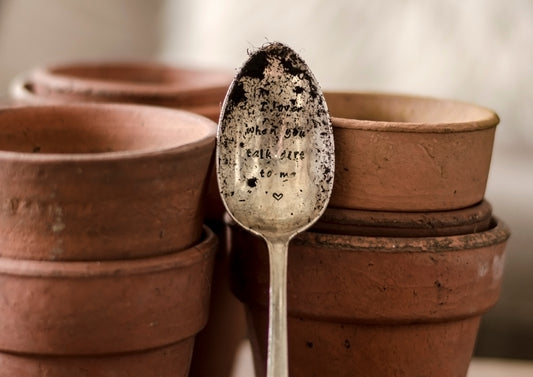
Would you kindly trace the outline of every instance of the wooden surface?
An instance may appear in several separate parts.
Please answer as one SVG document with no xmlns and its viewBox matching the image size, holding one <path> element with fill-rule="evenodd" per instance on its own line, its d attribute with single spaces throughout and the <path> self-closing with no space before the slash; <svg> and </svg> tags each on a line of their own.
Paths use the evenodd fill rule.
<svg viewBox="0 0 533 377">
<path fill-rule="evenodd" d="M 527 361 L 504 359 L 474 358 L 472 361 L 467 377 L 533 377 L 533 361 Z M 236 363 L 231 377 L 254 377 L 252 357 L 250 347 L 248 343 L 243 343 L 238 354 Z"/>
</svg>

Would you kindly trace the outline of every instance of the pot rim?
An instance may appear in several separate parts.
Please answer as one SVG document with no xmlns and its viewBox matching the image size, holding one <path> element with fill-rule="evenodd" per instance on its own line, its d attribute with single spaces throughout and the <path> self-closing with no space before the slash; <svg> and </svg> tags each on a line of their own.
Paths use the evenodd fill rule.
<svg viewBox="0 0 533 377">
<path fill-rule="evenodd" d="M 63 105 L 80 103 L 92 104 L 113 103 L 113 101 L 105 99 L 93 98 L 82 100 L 77 100 L 67 101 L 52 97 L 40 96 L 34 92 L 33 86 L 34 84 L 23 75 L 13 79 L 10 83 L 8 88 L 9 96 L 14 104 L 6 105 L 11 107 L 46 105 Z M 211 119 L 207 114 L 211 115 L 216 114 L 217 118 L 220 111 L 221 103 L 214 103 L 183 105 L 169 106 L 145 103 L 141 100 L 137 101 L 122 101 L 118 100 L 116 104 L 146 105 L 164 107 L 196 113 Z"/>
<path fill-rule="evenodd" d="M 379 92 L 325 91 L 326 102 L 331 102 L 333 97 L 353 97 L 354 102 L 357 97 L 366 99 L 375 100 L 414 102 L 418 105 L 424 104 L 426 106 L 440 104 L 446 104 L 461 109 L 473 111 L 480 115 L 470 120 L 461 121 L 423 122 L 366 120 L 364 119 L 355 119 L 338 116 L 331 114 L 332 123 L 334 128 L 351 129 L 367 131 L 390 132 L 419 133 L 446 133 L 469 132 L 493 128 L 497 126 L 499 122 L 499 118 L 497 114 L 488 108 L 466 102 L 461 101 L 424 96 Z"/>
<path fill-rule="evenodd" d="M 461 251 L 480 248 L 502 243 L 508 240 L 511 234 L 508 226 L 498 218 L 493 216 L 491 220 L 491 225 L 488 230 L 481 232 L 449 236 L 409 237 L 385 237 L 327 234 L 309 231 L 301 234 L 295 237 L 292 242 L 301 245 L 319 244 L 325 247 L 348 251 L 353 250 L 375 252 L 400 253 L 405 252 L 419 252 L 434 253 L 456 251 Z"/>
<path fill-rule="evenodd" d="M 50 162 L 73 162 L 86 161 L 95 162 L 100 161 L 104 162 L 109 161 L 149 158 L 161 155 L 172 154 L 177 154 L 181 155 L 194 152 L 208 146 L 216 140 L 216 123 L 206 117 L 184 110 L 153 106 L 140 104 L 108 103 L 97 104 L 93 103 L 54 103 L 52 104 L 12 106 L 5 108 L 0 108 L 0 117 L 7 112 L 39 111 L 46 112 L 57 111 L 59 115 L 66 110 L 80 112 L 86 111 L 97 112 L 103 112 L 112 110 L 127 113 L 133 110 L 138 110 L 145 114 L 150 113 L 154 115 L 160 114 L 174 117 L 178 121 L 195 123 L 194 127 L 202 127 L 204 132 L 202 136 L 190 142 L 174 146 L 156 147 L 122 151 L 87 153 L 34 153 L 0 150 L 0 160 L 14 160 L 39 163 Z"/>
<path fill-rule="evenodd" d="M 180 250 L 167 254 L 151 257 L 123 260 L 85 261 L 63 261 L 31 260 L 0 257 L 0 274 L 6 275 L 32 277 L 68 278 L 73 279 L 102 278 L 148 274 L 152 274 L 170 270 L 188 267 L 208 258 L 218 240 L 213 231 L 204 224 L 202 237 L 199 243 L 185 250 Z"/>
<path fill-rule="evenodd" d="M 469 207 L 444 211 L 409 212 L 387 211 L 377 211 L 363 209 L 359 210 L 343 208 L 329 207 L 319 221 L 323 224 L 376 227 L 387 227 L 393 229 L 426 229 L 434 227 L 439 228 L 453 227 L 461 225 L 468 225 L 477 223 L 483 220 L 488 220 L 492 214 L 492 206 L 485 198 L 481 202 Z"/>
<path fill-rule="evenodd" d="M 29 74 L 31 81 L 35 79 L 46 83 L 45 85 L 56 90 L 65 90 L 78 87 L 87 90 L 96 83 L 98 87 L 93 89 L 101 92 L 110 97 L 123 95 L 164 97 L 175 96 L 185 93 L 189 96 L 194 95 L 201 95 L 207 92 L 226 91 L 233 77 L 229 72 L 215 69 L 197 69 L 174 66 L 160 62 L 152 61 L 77 61 L 69 63 L 59 63 L 33 69 Z M 116 79 L 92 78 L 87 78 L 69 74 L 72 69 L 93 70 L 103 69 L 112 70 L 122 69 L 157 72 L 165 76 L 194 75 L 201 77 L 209 75 L 220 81 L 214 85 L 207 80 L 203 86 L 201 80 L 191 80 L 185 83 L 171 80 L 164 80 L 155 83 L 145 82 L 135 82 Z M 118 83 L 122 89 L 116 89 Z"/>
</svg>

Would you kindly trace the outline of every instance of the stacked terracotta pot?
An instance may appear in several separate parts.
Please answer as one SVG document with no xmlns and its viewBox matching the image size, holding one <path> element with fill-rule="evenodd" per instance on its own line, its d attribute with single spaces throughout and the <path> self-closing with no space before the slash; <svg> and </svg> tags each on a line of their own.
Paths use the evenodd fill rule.
<svg viewBox="0 0 533 377">
<path fill-rule="evenodd" d="M 481 316 L 497 302 L 501 286 L 505 245 L 510 232 L 502 221 L 492 216 L 491 206 L 484 198 L 498 116 L 491 111 L 477 106 L 451 101 L 395 95 L 359 93 L 325 93 L 332 118 L 336 149 L 335 185 L 328 209 L 311 230 L 296 237 L 290 244 L 288 271 L 288 312 L 290 373 L 291 377 L 308 376 L 355 376 L 368 377 L 399 376 L 454 377 L 466 375 Z M 265 376 L 268 286 L 268 258 L 264 242 L 232 224 L 231 235 L 235 293 L 246 305 L 257 376 Z"/>
<path fill-rule="evenodd" d="M 19 104 L 50 104 L 83 102 L 100 103 L 134 103 L 181 109 L 202 115 L 218 123 L 221 104 L 232 78 L 230 74 L 221 71 L 183 68 L 155 62 L 105 62 L 90 62 L 68 63 L 39 67 L 14 79 L 10 86 L 10 94 L 13 101 Z M 224 209 L 219 196 L 213 169 L 208 195 L 207 218 L 218 221 L 222 220 Z"/>
<path fill-rule="evenodd" d="M 181 109 L 199 114 L 218 122 L 221 104 L 232 78 L 231 74 L 214 70 L 181 68 L 154 62 L 79 62 L 40 67 L 19 77 L 13 81 L 10 89 L 12 99 L 19 104 L 49 104 L 83 102 L 102 103 L 108 102 L 135 103 Z M 205 211 L 205 221 L 221 240 L 215 263 L 209 320 L 207 326 L 197 337 L 190 376 L 226 377 L 230 374 L 238 345 L 244 337 L 244 312 L 241 305 L 232 295 L 229 288 L 227 251 L 225 247 L 223 218 L 224 208 L 219 195 L 213 162 L 206 194 L 202 197 Z"/>
<path fill-rule="evenodd" d="M 203 226 L 202 206 L 215 142 L 216 124 L 206 118 L 186 112 L 138 105 L 79 104 L 6 108 L 0 112 L 0 316 L 0 376 L 155 376 L 187 375 L 195 337 L 207 322 L 211 279 L 217 244 L 214 233 Z"/>
</svg>

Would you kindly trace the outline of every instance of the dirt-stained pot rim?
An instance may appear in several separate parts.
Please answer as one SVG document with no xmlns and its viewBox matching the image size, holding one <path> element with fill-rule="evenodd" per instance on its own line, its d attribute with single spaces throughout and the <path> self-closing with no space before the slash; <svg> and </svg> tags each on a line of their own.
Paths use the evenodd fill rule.
<svg viewBox="0 0 533 377">
<path fill-rule="evenodd" d="M 436 133 L 469 132 L 496 127 L 499 122 L 499 117 L 495 112 L 487 108 L 465 102 L 453 100 L 411 95 L 374 92 L 324 91 L 324 93 L 334 127 L 361 130 L 387 132 Z M 401 120 L 377 120 L 359 119 L 352 107 L 365 107 L 374 110 L 378 108 L 382 111 L 392 111 L 388 115 L 395 118 L 405 117 Z M 420 113 L 427 117 L 427 120 L 409 120 L 416 108 L 424 109 Z M 445 118 L 450 117 L 451 110 L 455 113 L 462 114 L 464 119 Z M 436 117 L 434 111 L 439 110 Z M 341 106 L 342 110 L 336 108 Z M 366 101 L 370 105 L 365 105 Z"/>
<path fill-rule="evenodd" d="M 88 95 L 93 91 L 103 93 L 109 97 L 126 95 L 131 96 L 138 96 L 171 97 L 184 95 L 191 96 L 205 95 L 207 93 L 226 91 L 233 77 L 229 72 L 217 69 L 200 69 L 180 67 L 155 61 L 74 61 L 69 63 L 58 63 L 33 69 L 28 76 L 32 81 L 39 81 L 54 91 L 67 93 L 72 90 L 83 92 Z M 116 72 L 123 76 L 125 72 L 136 73 L 138 77 L 159 77 L 159 79 L 134 81 L 117 78 Z M 98 70 L 107 72 L 107 78 L 94 74 Z M 120 84 L 120 90 L 116 86 Z"/>
<path fill-rule="evenodd" d="M 502 243 L 508 240 L 511 234 L 508 226 L 496 217 L 493 216 L 490 228 L 486 231 L 474 233 L 450 236 L 424 237 L 384 237 L 328 234 L 309 231 L 301 234 L 294 238 L 293 243 L 299 245 L 320 246 L 325 248 L 329 248 L 346 251 L 359 251 L 397 253 L 418 253 L 422 252 L 429 253 L 449 252 L 471 250 Z"/>
<path fill-rule="evenodd" d="M 202 130 L 202 134 L 190 142 L 169 146 L 143 148 L 128 150 L 105 152 L 83 153 L 35 153 L 4 150 L 0 150 L 0 162 L 14 160 L 38 163 L 77 162 L 82 161 L 101 162 L 123 160 L 149 158 L 160 155 L 193 153 L 214 143 L 216 135 L 216 123 L 205 117 L 188 111 L 138 104 L 128 104 L 108 103 L 104 104 L 85 103 L 12 106 L 5 108 L 0 108 L 0 125 L 3 117 L 8 113 L 40 112 L 49 114 L 55 111 L 58 116 L 72 112 L 79 114 L 84 113 L 102 113 L 109 112 L 110 118 L 120 114 L 131 117 L 135 114 L 142 114 L 144 122 L 152 117 L 156 123 L 160 123 L 159 117 L 166 117 L 169 121 L 174 119 L 177 124 L 185 124 L 192 129 Z M 3 131 L 0 127 L 0 137 Z"/>
<path fill-rule="evenodd" d="M 127 276 L 149 274 L 187 267 L 195 264 L 209 257 L 218 241 L 213 231 L 208 227 L 204 225 L 201 241 L 197 244 L 187 249 L 153 257 L 122 260 L 90 261 L 66 261 L 26 260 L 7 258 L 0 258 L 0 274 L 5 275 L 33 277 L 68 278 L 77 279 L 117 277 L 118 278 Z"/>
</svg>

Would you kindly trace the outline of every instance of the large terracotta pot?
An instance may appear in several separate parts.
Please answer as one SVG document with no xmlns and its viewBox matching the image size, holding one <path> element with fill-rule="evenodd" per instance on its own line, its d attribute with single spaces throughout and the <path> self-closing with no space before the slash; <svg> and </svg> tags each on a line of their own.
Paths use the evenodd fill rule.
<svg viewBox="0 0 533 377">
<path fill-rule="evenodd" d="M 68 261 L 56 262 L 0 258 L 0 293 L 3 298 L 0 303 L 0 376 L 35 376 L 52 375 L 57 377 L 88 376 L 150 376 L 173 375 L 186 376 L 193 348 L 194 337 L 207 321 L 211 277 L 218 240 L 208 228 L 204 228 L 204 235 L 200 243 L 188 249 L 165 255 L 146 258 L 115 261 L 91 262 Z"/>
<path fill-rule="evenodd" d="M 189 247 L 198 242 L 202 233 L 204 193 L 214 150 L 216 125 L 206 118 L 182 111 L 138 105 L 67 105 L 6 108 L 0 114 L 0 256 L 23 259 L 54 260 L 104 260 L 137 258 L 168 253 Z"/>
<path fill-rule="evenodd" d="M 480 202 L 483 198 L 487 182 L 496 125 L 500 121 L 494 112 L 478 106 L 447 100 L 388 94 L 326 92 L 325 95 L 332 118 L 336 151 L 335 184 L 329 206 L 339 208 L 386 211 L 433 211 L 450 210 L 468 207 Z"/>
<path fill-rule="evenodd" d="M 510 230 L 500 221 L 494 220 L 490 229 L 484 232 L 455 236 L 408 238 L 366 237 L 305 232 L 291 242 L 288 258 L 288 324 L 290 371 L 291 377 L 318 376 L 382 377 L 386 376 L 435 377 L 465 377 L 470 361 L 481 316 L 495 304 L 500 292 L 504 261 L 504 250 Z M 267 331 L 268 257 L 264 242 L 234 225 L 232 229 L 235 280 L 234 284 L 236 293 L 246 304 L 250 322 L 249 331 L 255 358 L 257 377 L 264 376 Z"/>
</svg>

